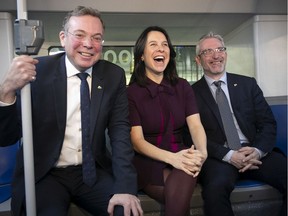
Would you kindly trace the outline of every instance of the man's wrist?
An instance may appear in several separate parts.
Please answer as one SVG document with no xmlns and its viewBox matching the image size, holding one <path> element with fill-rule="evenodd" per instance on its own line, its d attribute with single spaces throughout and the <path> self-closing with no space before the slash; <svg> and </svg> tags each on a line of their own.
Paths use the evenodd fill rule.
<svg viewBox="0 0 288 216">
<path fill-rule="evenodd" d="M 8 106 L 14 104 L 16 100 L 16 94 L 12 92 L 7 91 L 6 92 L 5 87 L 2 83 L 0 86 L 0 106 Z"/>
<path fill-rule="evenodd" d="M 232 162 L 231 161 L 232 154 L 234 153 L 234 150 L 230 150 L 223 158 L 222 160 L 228 163 Z"/>
<path fill-rule="evenodd" d="M 254 148 L 258 154 L 259 155 L 259 159 L 260 159 L 266 156 L 267 153 L 265 153 L 259 149 L 254 147 Z"/>
</svg>

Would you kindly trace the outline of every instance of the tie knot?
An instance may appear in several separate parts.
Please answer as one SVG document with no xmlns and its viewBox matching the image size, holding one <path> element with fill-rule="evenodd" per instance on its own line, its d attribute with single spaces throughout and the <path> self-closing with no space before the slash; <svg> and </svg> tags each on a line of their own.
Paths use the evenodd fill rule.
<svg viewBox="0 0 288 216">
<path fill-rule="evenodd" d="M 221 85 L 222 81 L 220 80 L 218 81 L 214 81 L 213 83 L 217 88 L 221 88 Z"/>
<path fill-rule="evenodd" d="M 82 72 L 80 73 L 78 73 L 77 76 L 82 80 L 86 80 L 88 75 L 88 73 Z"/>
</svg>

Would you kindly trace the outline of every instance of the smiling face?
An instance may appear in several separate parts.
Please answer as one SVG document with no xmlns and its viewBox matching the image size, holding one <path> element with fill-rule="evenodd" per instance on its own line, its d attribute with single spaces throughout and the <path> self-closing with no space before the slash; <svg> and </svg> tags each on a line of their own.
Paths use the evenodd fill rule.
<svg viewBox="0 0 288 216">
<path fill-rule="evenodd" d="M 222 75 L 225 71 L 226 64 L 227 58 L 227 53 L 225 52 L 216 52 L 214 51 L 212 55 L 208 56 L 203 55 L 198 55 L 195 59 L 198 65 L 202 66 L 205 74 L 213 79 L 218 80 Z M 204 40 L 199 45 L 200 50 L 199 54 L 200 53 L 204 50 L 209 49 L 213 49 L 213 50 L 223 46 L 223 44 L 216 38 L 208 38 Z"/>
<path fill-rule="evenodd" d="M 146 76 L 153 80 L 154 80 L 153 77 L 163 77 L 163 73 L 170 59 L 170 51 L 168 43 L 166 38 L 164 34 L 158 31 L 152 31 L 148 33 L 147 39 L 142 57 L 141 56 L 142 62 L 143 60 L 145 64 Z"/>
<path fill-rule="evenodd" d="M 68 28 L 67 32 L 61 31 L 59 35 L 61 44 L 65 49 L 68 58 L 71 62 L 79 71 L 83 71 L 87 69 L 92 66 L 100 59 L 102 51 L 102 43 L 98 41 L 93 40 L 92 37 L 96 37 L 98 36 L 102 38 L 104 32 L 102 24 L 99 18 L 88 15 L 83 16 L 73 16 L 69 19 Z M 81 40 L 79 36 L 83 37 Z M 85 35 L 85 37 L 82 36 Z"/>
</svg>

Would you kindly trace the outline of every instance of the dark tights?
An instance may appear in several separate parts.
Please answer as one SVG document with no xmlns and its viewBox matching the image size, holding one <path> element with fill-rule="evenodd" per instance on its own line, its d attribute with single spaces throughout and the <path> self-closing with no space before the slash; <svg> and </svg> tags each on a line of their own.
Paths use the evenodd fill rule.
<svg viewBox="0 0 288 216">
<path fill-rule="evenodd" d="M 165 216 L 188 216 L 190 213 L 190 202 L 192 194 L 196 185 L 197 179 L 187 174 L 183 171 L 176 169 L 171 169 L 165 169 L 163 174 L 164 178 L 164 186 L 154 185 L 149 184 L 142 190 L 152 198 L 165 205 Z"/>
</svg>

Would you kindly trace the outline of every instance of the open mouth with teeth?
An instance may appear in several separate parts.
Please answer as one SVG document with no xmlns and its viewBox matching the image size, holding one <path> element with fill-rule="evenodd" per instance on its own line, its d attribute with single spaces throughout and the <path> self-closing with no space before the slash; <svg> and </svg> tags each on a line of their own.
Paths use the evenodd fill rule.
<svg viewBox="0 0 288 216">
<path fill-rule="evenodd" d="M 155 61 L 160 62 L 164 62 L 164 56 L 156 56 L 154 59 Z"/>
<path fill-rule="evenodd" d="M 89 53 L 84 52 L 80 52 L 79 51 L 80 55 L 87 57 L 90 57 L 94 55 Z"/>
<path fill-rule="evenodd" d="M 220 61 L 212 61 L 209 63 L 214 64 L 219 64 L 223 63 L 223 60 L 218 60 Z"/>
</svg>

